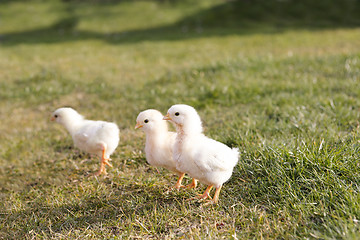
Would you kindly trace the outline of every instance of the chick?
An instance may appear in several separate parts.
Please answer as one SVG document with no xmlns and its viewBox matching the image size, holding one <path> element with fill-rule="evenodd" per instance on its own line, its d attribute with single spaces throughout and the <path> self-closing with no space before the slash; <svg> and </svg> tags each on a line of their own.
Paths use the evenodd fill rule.
<svg viewBox="0 0 360 240">
<path fill-rule="evenodd" d="M 186 174 L 176 169 L 176 164 L 172 156 L 173 149 L 177 133 L 168 131 L 168 127 L 167 123 L 163 119 L 163 115 L 158 111 L 153 109 L 149 109 L 139 113 L 137 117 L 135 129 L 141 128 L 146 134 L 146 140 L 145 147 L 146 159 L 149 164 L 156 167 L 162 167 L 174 172 L 179 175 L 179 179 L 175 185 L 174 188 L 178 190 L 182 187 L 181 183 L 184 176 Z M 191 184 L 185 187 L 190 188 L 195 188 L 197 183 L 197 182 L 194 178 Z"/>
<path fill-rule="evenodd" d="M 74 142 L 74 145 L 83 151 L 92 154 L 96 154 L 101 156 L 100 167 L 99 171 L 94 175 L 101 175 L 102 173 L 106 174 L 106 165 L 111 167 L 113 166 L 109 163 L 110 159 L 110 155 L 114 152 L 118 145 L 120 139 L 119 134 L 120 132 L 118 126 L 114 123 L 107 122 L 103 121 L 99 121 L 87 120 L 75 110 L 71 108 L 60 108 L 53 112 L 51 116 L 51 120 L 59 123 L 63 125 L 68 131 L 71 135 Z"/>
<path fill-rule="evenodd" d="M 201 119 L 194 108 L 190 106 L 181 104 L 177 104 L 172 106 L 168 111 L 164 119 L 173 122 L 176 126 L 177 132 L 177 136 L 174 147 L 173 156 L 176 162 L 176 166 L 179 171 L 184 172 L 197 179 L 208 186 L 204 193 L 196 198 L 203 200 L 207 198 L 211 198 L 209 194 L 212 188 L 215 187 L 216 189 L 213 199 L 208 203 L 217 203 L 219 198 L 220 191 L 224 182 L 226 182 L 231 176 L 234 168 L 238 161 L 239 156 L 239 152 L 237 148 L 232 149 L 224 144 L 209 138 L 202 133 L 203 132 Z"/>
</svg>

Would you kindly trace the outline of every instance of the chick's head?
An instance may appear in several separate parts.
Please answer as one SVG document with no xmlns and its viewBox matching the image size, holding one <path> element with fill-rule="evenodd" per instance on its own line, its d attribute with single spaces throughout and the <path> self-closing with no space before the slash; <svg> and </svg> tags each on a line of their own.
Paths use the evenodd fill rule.
<svg viewBox="0 0 360 240">
<path fill-rule="evenodd" d="M 194 133 L 201 133 L 202 131 L 202 125 L 200 117 L 194 108 L 188 105 L 182 104 L 176 104 L 178 105 L 173 105 L 168 111 L 166 117 L 165 115 L 164 120 L 168 120 L 174 123 L 177 127 L 181 127 L 184 131 Z"/>
<path fill-rule="evenodd" d="M 135 130 L 136 129 L 141 128 L 146 132 L 161 130 L 166 130 L 167 132 L 167 125 L 165 121 L 163 121 L 163 115 L 158 111 L 153 109 L 149 109 L 142 112 L 140 112 L 136 120 Z"/>
<path fill-rule="evenodd" d="M 60 108 L 54 111 L 51 115 L 51 120 L 64 125 L 70 121 L 74 122 L 78 120 L 82 120 L 83 118 L 80 114 L 73 109 L 71 108 L 63 107 L 65 108 Z"/>
</svg>

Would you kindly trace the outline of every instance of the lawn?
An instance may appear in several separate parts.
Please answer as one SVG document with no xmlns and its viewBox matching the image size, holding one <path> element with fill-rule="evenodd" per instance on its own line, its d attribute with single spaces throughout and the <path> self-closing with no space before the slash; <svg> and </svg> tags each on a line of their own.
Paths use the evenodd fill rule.
<svg viewBox="0 0 360 240">
<path fill-rule="evenodd" d="M 48 0 L 3 0 L 0 4 L 0 237 L 6 239 L 271 239 L 358 239 L 360 230 L 360 129 L 360 0 L 311 1 L 245 0 L 230 1 L 216 0 L 182 1 Z M 168 189 L 176 182 L 176 175 L 164 169 L 157 169 L 147 164 L 144 152 L 145 134 L 134 129 L 137 113 L 149 108 L 159 109 L 163 114 L 175 103 L 186 103 L 196 108 L 203 121 L 205 134 L 232 147 L 239 147 L 241 156 L 230 180 L 224 184 L 218 205 L 208 205 L 188 199 L 205 190 L 203 183 L 195 190 L 172 191 Z M 51 112 L 62 106 L 71 106 L 87 118 L 114 121 L 120 126 L 121 142 L 112 157 L 113 168 L 108 168 L 108 176 L 93 177 L 99 166 L 99 159 L 74 149 L 71 138 L 63 127 L 49 121 Z"/>
</svg>

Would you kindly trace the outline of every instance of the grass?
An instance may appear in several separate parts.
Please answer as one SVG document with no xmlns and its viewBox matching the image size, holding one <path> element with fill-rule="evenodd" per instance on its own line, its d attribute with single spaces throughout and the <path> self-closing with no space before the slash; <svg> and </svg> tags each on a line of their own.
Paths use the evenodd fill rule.
<svg viewBox="0 0 360 240">
<path fill-rule="evenodd" d="M 360 140 L 359 135 L 360 103 L 360 34 L 359 1 L 277 1 L 138 1 L 62 1 L 18 1 L 0 2 L 0 133 L 0 239 L 126 239 L 130 238 L 197 239 L 358 239 L 360 212 Z M 163 169 L 155 169 L 147 164 L 144 155 L 144 133 L 133 129 L 137 113 L 148 108 L 156 108 L 164 113 L 173 103 L 185 103 L 194 106 L 202 117 L 207 135 L 226 144 L 240 148 L 241 157 L 231 179 L 224 185 L 218 206 L 207 206 L 185 200 L 206 189 L 204 185 L 193 191 L 168 192 L 168 188 L 175 183 L 175 175 Z M 121 129 L 121 143 L 112 157 L 114 166 L 106 177 L 89 177 L 98 167 L 98 160 L 73 148 L 71 139 L 63 127 L 48 122 L 50 113 L 60 106 L 72 106 L 88 118 L 115 121 Z"/>
</svg>

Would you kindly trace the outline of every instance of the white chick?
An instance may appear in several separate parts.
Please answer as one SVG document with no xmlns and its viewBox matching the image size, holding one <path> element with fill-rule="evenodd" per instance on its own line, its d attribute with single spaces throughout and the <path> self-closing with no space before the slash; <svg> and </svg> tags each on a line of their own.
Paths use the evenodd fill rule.
<svg viewBox="0 0 360 240">
<path fill-rule="evenodd" d="M 51 121 L 55 121 L 63 125 L 68 131 L 71 135 L 74 142 L 74 145 L 83 151 L 92 154 L 96 154 L 101 156 L 100 169 L 95 175 L 106 174 L 106 165 L 111 167 L 113 166 L 109 163 L 110 159 L 110 155 L 114 152 L 118 145 L 119 141 L 119 130 L 118 126 L 114 123 L 102 121 L 87 120 L 75 110 L 71 108 L 60 108 L 52 113 L 51 117 Z"/>
<path fill-rule="evenodd" d="M 179 171 L 184 172 L 197 179 L 208 186 L 204 193 L 196 198 L 203 200 L 207 198 L 211 198 L 209 194 L 212 188 L 215 187 L 216 189 L 213 199 L 208 203 L 217 203 L 222 185 L 231 177 L 234 168 L 238 161 L 239 156 L 239 152 L 237 148 L 232 149 L 224 144 L 209 138 L 202 133 L 203 132 L 201 119 L 194 108 L 190 106 L 181 104 L 178 104 L 171 107 L 164 119 L 173 122 L 176 126 L 178 135 L 175 142 L 173 156 L 177 164 L 176 166 Z"/>
<path fill-rule="evenodd" d="M 142 128 L 146 135 L 145 151 L 146 155 L 146 159 L 149 164 L 156 167 L 162 167 L 174 172 L 180 177 L 174 187 L 174 188 L 178 190 L 182 187 L 181 182 L 184 177 L 185 173 L 177 170 L 175 161 L 173 159 L 172 153 L 177 133 L 168 131 L 168 125 L 163 119 L 164 116 L 158 111 L 153 109 L 149 109 L 139 113 L 137 117 L 136 122 L 135 129 Z M 194 178 L 191 184 L 185 187 L 190 188 L 195 188 L 197 183 L 197 182 Z"/>
</svg>

